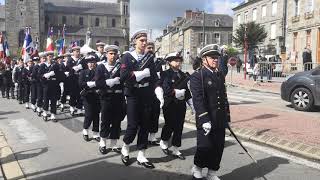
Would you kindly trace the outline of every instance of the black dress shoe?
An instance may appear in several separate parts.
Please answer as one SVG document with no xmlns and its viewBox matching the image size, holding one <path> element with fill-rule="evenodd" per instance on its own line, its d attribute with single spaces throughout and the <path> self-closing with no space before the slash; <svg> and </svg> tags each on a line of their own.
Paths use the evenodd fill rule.
<svg viewBox="0 0 320 180">
<path fill-rule="evenodd" d="M 56 119 L 51 120 L 56 123 L 59 121 Z"/>
<path fill-rule="evenodd" d="M 94 141 L 100 142 L 100 137 L 97 137 L 92 139 L 96 140 Z"/>
<path fill-rule="evenodd" d="M 37 114 L 40 118 L 41 116 L 41 112 L 37 112 Z"/>
<path fill-rule="evenodd" d="M 156 167 L 150 162 L 144 162 L 142 163 L 138 161 L 138 165 L 144 166 L 145 168 L 152 169 Z"/>
<path fill-rule="evenodd" d="M 99 146 L 99 150 L 101 154 L 107 154 L 107 150 L 105 146 L 101 147 L 102 146 Z"/>
<path fill-rule="evenodd" d="M 159 146 L 160 144 L 161 143 L 157 140 L 155 141 L 148 141 L 149 143 L 149 145 L 155 146 Z"/>
<path fill-rule="evenodd" d="M 163 153 L 167 155 L 170 155 L 170 152 L 168 148 L 166 149 L 162 149 Z"/>
<path fill-rule="evenodd" d="M 197 178 L 193 176 L 192 175 L 192 180 L 204 180 L 204 178 Z"/>
<path fill-rule="evenodd" d="M 87 135 L 83 135 L 83 139 L 88 142 L 89 140 L 90 142 L 89 136 Z"/>
<path fill-rule="evenodd" d="M 129 156 L 127 156 L 121 155 L 121 159 L 124 164 L 124 165 L 129 166 Z"/>
<path fill-rule="evenodd" d="M 173 156 L 181 160 L 185 160 L 186 159 L 185 156 L 181 155 L 183 154 L 177 155 L 173 154 Z"/>
<path fill-rule="evenodd" d="M 19 101 L 19 104 L 23 104 L 23 102 L 21 101 Z"/>
</svg>

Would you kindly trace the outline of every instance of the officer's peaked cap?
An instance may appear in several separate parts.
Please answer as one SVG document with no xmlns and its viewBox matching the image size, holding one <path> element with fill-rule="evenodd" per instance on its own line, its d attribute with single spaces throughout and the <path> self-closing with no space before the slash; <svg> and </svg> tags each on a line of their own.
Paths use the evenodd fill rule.
<svg viewBox="0 0 320 180">
<path fill-rule="evenodd" d="M 180 53 L 176 52 L 174 52 L 172 53 L 167 54 L 167 57 L 166 55 L 165 60 L 170 62 L 171 61 L 175 59 L 180 59 L 182 62 L 183 58 Z"/>
<path fill-rule="evenodd" d="M 210 44 L 201 49 L 199 55 L 201 58 L 205 56 L 216 55 L 220 56 L 220 49 L 218 45 L 216 44 Z"/>
</svg>

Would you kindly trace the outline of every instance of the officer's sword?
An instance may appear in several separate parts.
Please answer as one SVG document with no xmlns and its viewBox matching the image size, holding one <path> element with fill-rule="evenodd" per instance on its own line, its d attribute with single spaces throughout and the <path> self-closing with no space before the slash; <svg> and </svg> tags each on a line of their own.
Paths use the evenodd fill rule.
<svg viewBox="0 0 320 180">
<path fill-rule="evenodd" d="M 227 127 L 232 135 L 236 140 L 238 143 L 247 154 L 253 161 L 254 163 L 259 164 L 257 162 L 249 152 L 243 145 L 236 135 L 235 134 L 231 128 L 229 124 L 230 123 L 227 123 Z"/>
</svg>

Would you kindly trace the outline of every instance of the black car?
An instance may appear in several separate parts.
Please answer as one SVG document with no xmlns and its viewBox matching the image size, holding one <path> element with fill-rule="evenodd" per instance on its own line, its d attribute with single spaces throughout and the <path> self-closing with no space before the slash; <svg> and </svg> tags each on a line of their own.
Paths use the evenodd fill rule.
<svg viewBox="0 0 320 180">
<path fill-rule="evenodd" d="M 281 88 L 281 98 L 286 101 L 291 102 L 293 106 L 296 110 L 303 111 L 309 111 L 315 106 L 320 106 L 320 66 L 318 66 L 318 67 L 312 70 L 298 73 L 292 76 L 288 77 L 286 81 L 282 83 Z"/>
</svg>

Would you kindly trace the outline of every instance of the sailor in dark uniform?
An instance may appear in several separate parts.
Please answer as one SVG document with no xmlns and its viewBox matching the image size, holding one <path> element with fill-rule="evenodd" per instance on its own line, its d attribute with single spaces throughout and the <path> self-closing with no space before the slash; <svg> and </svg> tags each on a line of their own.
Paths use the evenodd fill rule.
<svg viewBox="0 0 320 180">
<path fill-rule="evenodd" d="M 164 102 L 163 95 L 163 91 L 160 85 L 155 89 L 155 94 L 153 97 L 152 109 L 150 122 L 149 123 L 149 134 L 148 141 L 150 145 L 158 146 L 159 144 L 159 140 L 156 139 L 156 133 L 158 132 L 159 122 L 160 109 L 162 108 Z M 155 52 L 154 47 L 155 49 L 155 45 L 154 42 L 150 41 L 149 43 L 148 41 L 146 48 L 146 52 L 150 52 L 149 51 L 153 53 Z M 160 77 L 160 71 L 163 69 L 156 69 L 156 70 L 158 77 L 159 79 Z M 154 62 L 156 62 L 156 56 L 154 59 Z"/>
<path fill-rule="evenodd" d="M 22 77 L 23 91 L 23 101 L 25 104 L 26 109 L 29 109 L 31 105 L 29 103 L 30 97 L 31 79 L 32 72 L 33 66 L 33 62 L 31 58 L 26 62 L 26 64 L 22 70 Z"/>
<path fill-rule="evenodd" d="M 61 106 L 63 111 L 64 105 L 61 103 L 60 105 L 60 100 L 64 91 L 64 85 L 63 81 L 64 83 L 66 76 L 64 73 L 66 68 L 65 67 L 64 62 L 63 64 L 64 55 L 62 54 L 58 55 L 54 58 L 54 59 L 56 63 L 57 63 L 59 68 L 59 72 L 63 72 L 59 74 L 61 74 L 61 77 L 59 79 L 59 87 L 57 97 L 58 101 L 57 102 L 57 106 L 61 108 Z"/>
<path fill-rule="evenodd" d="M 100 62 L 104 60 L 105 59 L 105 55 L 104 48 L 106 45 L 105 43 L 99 40 L 96 42 L 96 47 L 97 51 L 96 54 L 98 58 L 98 61 L 96 62 Z"/>
<path fill-rule="evenodd" d="M 96 65 L 97 57 L 93 55 L 88 55 L 85 59 L 88 65 L 88 69 L 84 70 L 80 72 L 79 81 L 80 88 L 82 89 L 81 93 L 85 110 L 85 116 L 83 126 L 83 137 L 85 141 L 89 141 L 89 134 L 88 130 L 92 123 L 93 140 L 94 139 L 98 142 L 100 142 L 99 131 L 99 114 L 100 110 L 99 103 L 98 104 L 99 98 L 96 89 L 95 77 Z"/>
<path fill-rule="evenodd" d="M 120 81 L 124 83 L 124 93 L 126 97 L 127 103 L 127 128 L 126 133 L 123 139 L 124 143 L 121 151 L 122 155 L 122 161 L 125 165 L 129 165 L 129 145 L 132 143 L 138 133 L 137 147 L 139 151 L 137 158 L 138 164 L 143 166 L 147 168 L 154 168 L 154 165 L 146 158 L 145 153 L 146 148 L 147 150 L 148 141 L 149 123 L 151 116 L 152 106 L 154 94 L 154 90 L 157 85 L 159 80 L 155 71 L 154 67 L 154 63 L 149 63 L 149 67 L 142 69 L 139 68 L 141 61 L 145 55 L 146 51 L 145 50 L 147 43 L 147 31 L 144 30 L 136 32 L 133 36 L 132 39 L 135 45 L 135 50 L 131 52 L 124 55 L 121 59 L 121 66 Z"/>
<path fill-rule="evenodd" d="M 39 55 L 40 59 L 40 63 L 33 69 L 34 72 L 32 73 L 36 75 L 37 93 L 37 107 L 36 111 L 39 117 L 40 117 L 43 111 L 43 85 L 42 76 L 39 72 L 40 68 L 41 65 L 46 63 L 47 57 L 47 53 L 45 52 L 40 52 Z"/>
<path fill-rule="evenodd" d="M 17 99 L 19 102 L 19 104 L 23 104 L 23 94 L 24 88 L 23 90 L 22 75 L 22 71 L 24 67 L 24 64 L 23 59 L 19 59 L 18 61 L 18 65 L 16 65 L 13 71 L 13 78 L 14 84 L 17 90 Z"/>
<path fill-rule="evenodd" d="M 222 71 L 218 70 L 218 61 L 220 54 L 219 46 L 214 43 L 203 48 L 200 52 L 200 57 L 199 62 L 203 65 L 190 76 L 190 87 L 193 97 L 193 101 L 196 114 L 197 140 L 197 146 L 194 158 L 194 166 L 192 169 L 193 179 L 202 179 L 202 168 L 208 168 L 208 173 L 206 178 L 212 180 L 219 180 L 216 173 L 219 169 L 224 148 L 225 136 L 225 129 L 227 124 L 230 120 L 230 115 L 229 104 L 227 98 L 225 83 L 225 77 Z"/>
<path fill-rule="evenodd" d="M 47 121 L 48 119 L 54 121 L 52 122 L 57 122 L 56 115 L 57 103 L 58 97 L 59 83 L 59 79 L 61 76 L 61 72 L 59 71 L 59 67 L 57 63 L 53 61 L 53 52 L 47 52 L 47 62 L 43 64 L 41 64 L 39 70 L 39 75 L 42 77 L 41 82 L 42 80 L 43 92 L 43 100 L 44 102 L 43 107 L 43 111 L 42 115 L 44 120 Z M 49 107 L 49 102 L 50 104 L 50 110 L 51 116 L 49 118 L 49 112 L 48 113 Z"/>
<path fill-rule="evenodd" d="M 79 79 L 79 74 L 81 70 L 86 69 L 87 64 L 85 62 L 83 58 L 81 58 L 80 53 L 80 46 L 76 46 L 72 48 L 73 54 L 73 56 L 72 56 L 68 59 L 66 67 L 68 79 L 67 77 L 67 82 L 70 88 L 70 101 L 69 99 L 70 111 L 71 115 L 74 115 L 77 111 L 82 109 L 82 103 L 80 94 Z"/>
<path fill-rule="evenodd" d="M 181 147 L 181 139 L 185 117 L 186 109 L 186 101 L 193 109 L 191 94 L 188 88 L 188 76 L 180 70 L 181 64 L 183 60 L 182 56 L 178 53 L 171 53 L 166 56 L 166 61 L 168 61 L 170 68 L 161 74 L 162 87 L 164 92 L 164 102 L 163 111 L 165 122 L 161 135 L 160 147 L 165 154 L 169 155 L 170 153 L 168 149 L 168 141 L 172 136 L 172 155 L 182 160 L 186 159 L 180 151 L 179 152 L 179 147 Z M 176 83 L 179 82 L 179 84 Z"/>
<path fill-rule="evenodd" d="M 96 84 L 99 89 L 101 108 L 101 124 L 100 135 L 101 139 L 99 145 L 99 151 L 103 154 L 107 153 L 106 143 L 106 139 L 109 137 L 110 141 L 109 150 L 116 152 L 120 152 L 120 148 L 117 146 L 117 142 L 120 137 L 120 128 L 121 122 L 124 118 L 126 113 L 125 110 L 125 98 L 123 92 L 123 86 L 120 82 L 120 71 L 121 65 L 118 59 L 118 55 L 119 47 L 115 45 L 109 45 L 105 47 L 107 62 L 101 64 L 97 67 L 96 76 Z"/>
<path fill-rule="evenodd" d="M 14 98 L 14 92 L 12 74 L 12 70 L 11 65 L 6 63 L 5 65 L 5 69 L 3 73 L 3 84 L 6 97 L 8 99 L 10 98 L 9 93 L 11 93 L 11 98 Z"/>
<path fill-rule="evenodd" d="M 64 58 L 60 65 L 59 66 L 61 71 L 64 72 L 64 75 L 59 84 L 62 92 L 62 94 L 60 98 L 60 108 L 61 112 L 63 112 L 66 105 L 67 97 L 68 96 L 70 95 L 70 85 L 69 85 L 67 80 L 69 76 L 69 72 L 68 72 L 66 67 L 68 59 L 71 57 L 71 53 L 67 52 L 69 53 L 64 54 Z"/>
<path fill-rule="evenodd" d="M 39 62 L 40 58 L 37 56 L 35 57 L 33 57 L 32 60 L 34 64 L 33 67 L 31 71 L 31 89 L 30 87 L 31 95 L 31 108 L 35 113 L 36 111 L 36 107 L 37 109 L 36 105 L 37 97 L 37 88 L 38 82 L 37 75 L 39 68 Z"/>
</svg>

